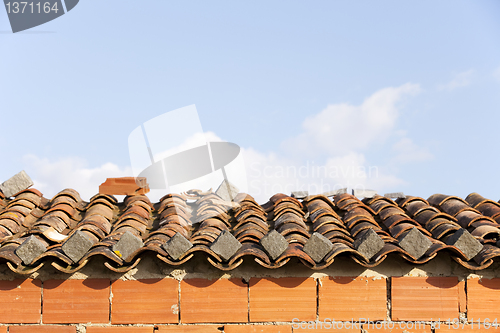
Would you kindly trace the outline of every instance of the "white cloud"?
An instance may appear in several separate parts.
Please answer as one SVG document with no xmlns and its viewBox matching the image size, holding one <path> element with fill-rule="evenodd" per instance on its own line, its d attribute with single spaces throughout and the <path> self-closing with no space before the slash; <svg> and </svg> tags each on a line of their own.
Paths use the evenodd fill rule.
<svg viewBox="0 0 500 333">
<path fill-rule="evenodd" d="M 420 92 L 420 87 L 416 84 L 407 83 L 399 87 L 391 87 L 379 90 L 366 99 L 361 105 L 340 104 L 330 105 L 318 114 L 307 118 L 303 123 L 303 132 L 296 137 L 284 142 L 285 149 L 310 153 L 346 154 L 351 151 L 363 150 L 376 143 L 384 142 L 393 131 L 400 112 L 397 105 L 405 96 L 414 95 Z"/>
<path fill-rule="evenodd" d="M 432 155 L 424 148 L 418 146 L 409 138 L 407 132 L 397 128 L 397 122 L 401 114 L 400 102 L 406 97 L 420 93 L 420 87 L 416 84 L 407 83 L 401 86 L 381 89 L 370 96 L 360 105 L 340 104 L 330 105 L 319 113 L 305 119 L 303 123 L 303 131 L 297 136 L 283 142 L 282 146 L 283 150 L 265 153 L 252 148 L 242 148 L 243 158 L 242 164 L 234 168 L 228 167 L 226 171 L 229 179 L 245 179 L 240 171 L 246 170 L 248 187 L 236 185 L 241 189 L 254 196 L 259 203 L 265 203 L 273 194 L 280 193 L 289 194 L 293 191 L 304 190 L 312 194 L 316 194 L 345 187 L 375 189 L 380 193 L 397 191 L 399 186 L 406 185 L 405 181 L 383 166 L 373 165 L 365 156 L 375 147 L 383 149 L 388 153 L 389 166 L 431 159 Z M 120 167 L 109 162 L 99 167 L 89 168 L 87 161 L 77 158 L 69 158 L 53 161 L 30 155 L 25 157 L 27 171 L 32 175 L 37 187 L 49 197 L 68 187 L 76 188 L 86 200 L 98 192 L 98 187 L 106 178 L 113 177 L 132 176 L 131 167 Z M 197 179 L 187 185 L 206 191 L 221 179 L 221 175 L 213 175 L 216 179 Z M 165 194 L 165 190 L 153 190 L 147 195 L 152 201 L 156 201 Z M 209 141 L 222 141 L 214 132 L 206 132 L 205 139 Z M 397 143 L 391 143 L 388 138 L 398 137 Z M 183 143 L 189 147 L 191 141 Z M 202 138 L 194 138 L 197 142 Z"/>
<path fill-rule="evenodd" d="M 493 77 L 494 76 L 496 80 L 500 81 L 500 67 L 499 67 L 495 69 L 493 73 Z"/>
<path fill-rule="evenodd" d="M 23 160 L 26 170 L 34 182 L 34 187 L 41 191 L 46 198 L 51 198 L 65 188 L 73 188 L 79 192 L 83 200 L 88 200 L 99 191 L 99 187 L 107 178 L 122 177 L 134 177 L 131 166 L 121 167 L 110 162 L 97 167 L 91 168 L 85 159 L 77 157 L 68 157 L 56 160 L 51 160 L 47 158 L 41 158 L 35 155 L 24 155 Z M 223 179 L 222 171 L 218 170 L 213 173 L 173 187 L 172 191 L 177 193 L 186 191 L 190 189 L 199 189 L 205 191 L 211 188 L 215 191 Z M 248 191 L 245 175 L 244 161 L 240 156 L 224 167 L 230 181 L 243 191 Z M 152 189 L 147 195 L 152 201 L 157 201 L 169 191 L 165 189 Z M 205 132 L 202 142 L 210 142 L 223 141 L 214 132 Z M 188 145 L 198 138 L 191 138 L 184 143 L 186 149 L 193 147 Z"/>
<path fill-rule="evenodd" d="M 249 185 L 249 193 L 260 203 L 264 203 L 273 195 L 277 193 L 289 194 L 293 191 L 307 191 L 311 194 L 318 194 L 342 188 L 373 189 L 381 191 L 402 185 L 404 181 L 393 175 L 389 175 L 382 168 L 368 163 L 364 155 L 360 153 L 350 152 L 342 156 L 327 159 L 320 163 L 314 160 L 295 160 L 273 153 L 264 154 L 253 149 L 244 149 L 244 155 Z"/>
<path fill-rule="evenodd" d="M 392 150 L 397 154 L 392 158 L 393 162 L 400 164 L 404 164 L 414 162 L 419 162 L 428 160 L 432 159 L 433 155 L 429 151 L 429 150 L 423 147 L 420 147 L 413 142 L 410 138 L 404 137 L 397 142 L 392 146 Z"/>
<path fill-rule="evenodd" d="M 219 142 L 223 140 L 213 132 L 203 132 L 205 133 L 199 132 L 201 133 L 196 133 L 186 138 L 183 142 L 178 145 L 174 147 L 170 147 L 170 149 L 166 149 L 162 151 L 158 151 L 154 152 L 154 160 L 157 161 L 183 151 L 184 151 L 206 144 L 206 142 Z"/>
<path fill-rule="evenodd" d="M 98 167 L 93 168 L 89 168 L 87 160 L 77 157 L 68 157 L 52 161 L 47 158 L 43 158 L 33 155 L 26 155 L 22 158 L 25 164 L 25 169 L 34 182 L 34 187 L 40 190 L 46 198 L 51 198 L 65 188 L 73 188 L 79 192 L 83 200 L 88 200 L 94 195 L 98 193 L 98 188 L 107 178 L 116 177 L 132 176 L 132 172 L 130 167 L 122 168 L 112 163 L 106 163 Z"/>
<path fill-rule="evenodd" d="M 305 190 L 313 194 L 346 187 L 351 188 L 369 188 L 381 191 L 402 185 L 404 181 L 393 175 L 388 174 L 376 166 L 370 165 L 363 154 L 352 152 L 340 157 L 330 158 L 322 163 L 317 163 L 313 160 L 304 161 L 291 159 L 275 153 L 264 154 L 251 148 L 242 149 L 245 164 L 248 187 L 238 186 L 242 190 L 252 195 L 260 203 L 265 203 L 273 195 L 277 193 L 290 193 L 297 190 Z M 94 195 L 98 193 L 98 188 L 107 178 L 131 176 L 131 167 L 120 167 L 112 163 L 106 163 L 98 167 L 88 168 L 88 162 L 81 158 L 75 157 L 70 157 L 53 161 L 46 158 L 40 158 L 34 155 L 24 155 L 25 169 L 35 182 L 34 187 L 40 190 L 46 198 L 51 198 L 64 188 L 73 188 L 79 192 L 83 200 L 87 201 Z M 154 202 L 166 194 L 166 190 L 152 190 L 146 195 Z M 194 188 L 206 190 L 214 184 L 199 179 L 195 184 Z M 234 177 L 228 173 L 229 181 L 234 181 Z M 217 174 L 213 174 L 220 182 L 222 178 Z M 237 179 L 241 180 L 244 175 L 236 175 Z M 122 196 L 117 196 L 120 201 Z"/>
<path fill-rule="evenodd" d="M 360 105 L 340 104 L 330 105 L 319 113 L 305 119 L 303 123 L 303 131 L 295 137 L 284 141 L 282 145 L 284 152 L 280 154 L 271 152 L 266 154 L 249 148 L 244 151 L 249 181 L 249 192 L 261 201 L 265 201 L 276 192 L 288 193 L 298 190 L 306 190 L 313 194 L 341 188 L 363 188 L 374 189 L 380 192 L 391 191 L 407 182 L 393 174 L 385 167 L 371 164 L 366 158 L 365 153 L 377 145 L 386 144 L 387 140 L 394 136 L 401 137 L 392 150 L 393 158 L 388 157 L 392 166 L 409 162 L 428 159 L 433 157 L 427 150 L 416 145 L 411 139 L 407 138 L 408 133 L 397 128 L 397 122 L 401 113 L 400 103 L 405 97 L 418 94 L 421 90 L 418 84 L 407 83 L 401 86 L 381 89 L 370 96 Z M 390 146 L 385 150 L 391 152 Z"/>
<path fill-rule="evenodd" d="M 467 86 L 471 84 L 471 79 L 475 72 L 473 69 L 471 69 L 466 71 L 455 74 L 454 78 L 449 82 L 447 83 L 438 85 L 438 90 L 452 91 L 458 88 Z"/>
</svg>

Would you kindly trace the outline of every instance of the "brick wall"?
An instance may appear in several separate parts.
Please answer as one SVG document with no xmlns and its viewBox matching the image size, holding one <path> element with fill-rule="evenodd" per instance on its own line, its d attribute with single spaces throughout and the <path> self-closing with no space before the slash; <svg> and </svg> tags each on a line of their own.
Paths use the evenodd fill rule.
<svg viewBox="0 0 500 333">
<path fill-rule="evenodd" d="M 131 281 L 100 279 L 74 280 L 28 280 L 0 281 L 0 332 L 44 332 L 67 333 L 74 332 L 101 333 L 128 332 L 132 333 L 175 332 L 195 333 L 216 332 L 238 333 L 247 332 L 280 333 L 303 332 L 398 333 L 403 331 L 425 333 L 453 333 L 459 329 L 465 333 L 478 332 L 500 332 L 498 328 L 489 326 L 500 314 L 500 279 L 471 279 L 460 282 L 457 277 L 396 277 L 381 279 L 355 277 L 289 278 L 252 278 L 248 283 L 239 279 L 206 280 L 202 279 L 187 279 L 180 281 L 172 279 L 155 279 Z M 460 324 L 447 324 L 448 319 L 460 318 Z M 440 321 L 434 327 L 429 324 Z"/>
</svg>

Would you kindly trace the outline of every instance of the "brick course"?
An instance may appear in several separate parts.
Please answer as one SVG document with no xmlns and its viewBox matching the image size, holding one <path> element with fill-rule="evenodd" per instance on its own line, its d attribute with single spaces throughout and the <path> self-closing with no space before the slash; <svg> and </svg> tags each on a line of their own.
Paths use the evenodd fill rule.
<svg viewBox="0 0 500 333">
<path fill-rule="evenodd" d="M 112 290 L 111 321 L 112 324 L 151 324 L 174 323 L 178 323 L 178 281 L 173 279 L 148 279 L 137 281 L 126 281 L 118 280 L 113 282 L 111 286 Z"/>
<path fill-rule="evenodd" d="M 86 280 L 49 280 L 44 282 L 43 287 L 44 302 L 43 303 L 43 322 L 52 324 L 59 323 L 109 323 L 109 311 L 110 281 L 107 279 L 88 279 Z"/>
<path fill-rule="evenodd" d="M 390 277 L 391 289 L 388 293 L 386 280 L 360 277 L 324 277 L 320 279 L 287 277 L 283 278 L 251 278 L 248 284 L 239 279 L 185 279 L 180 282 L 170 278 L 130 281 L 99 279 L 75 280 L 27 280 L 0 281 L 0 333 L 45 332 L 67 333 L 76 332 L 76 324 L 85 325 L 87 333 L 142 332 L 219 333 L 224 328 L 224 333 L 255 332 L 265 333 L 328 332 L 333 330 L 314 323 L 317 314 L 320 321 L 327 319 L 346 322 L 368 320 L 373 321 L 386 320 L 389 302 L 391 306 L 390 318 L 394 321 L 442 321 L 433 333 L 451 333 L 456 331 L 443 321 L 458 318 L 459 310 L 471 323 L 462 329 L 460 333 L 500 332 L 498 328 L 484 328 L 486 318 L 491 323 L 500 316 L 500 279 L 473 279 L 458 281 L 458 277 Z M 364 326 L 366 333 L 403 333 L 396 322 L 395 329 L 389 329 Z M 337 333 L 361 333 L 361 322 L 352 327 L 334 328 Z M 405 328 L 410 333 L 431 333 L 430 326 L 422 328 Z M 481 329 L 476 323 L 481 318 Z M 305 323 L 301 328 L 297 321 Z"/>
<path fill-rule="evenodd" d="M 442 321 L 459 317 L 459 298 L 458 277 L 391 277 L 392 286 L 391 291 L 392 314 L 391 316 L 393 321 L 404 320 L 436 320 L 441 319 Z"/>
<path fill-rule="evenodd" d="M 41 298 L 42 294 L 41 289 L 41 281 L 37 280 L 28 280 L 0 281 L 0 323 L 39 323 L 41 319 Z"/>
<path fill-rule="evenodd" d="M 250 321 L 254 322 L 277 321 L 291 321 L 295 318 L 307 321 L 316 319 L 316 307 L 317 303 L 316 286 L 316 281 L 311 278 L 252 278 L 250 281 L 249 291 L 250 307 Z"/>
<path fill-rule="evenodd" d="M 491 322 L 496 318 L 500 321 L 500 278 L 486 279 L 482 279 L 469 279 L 467 282 L 467 297 L 468 319 L 476 321 L 479 319 L 483 320 L 488 317 Z"/>
<path fill-rule="evenodd" d="M 247 285 L 239 279 L 224 279 L 216 280 L 194 279 L 181 280 L 180 312 L 181 322 L 186 323 L 244 322 L 248 322 L 248 298 Z"/>
<path fill-rule="evenodd" d="M 385 320 L 387 316 L 387 295 L 386 280 L 382 279 L 346 277 L 338 277 L 336 278 L 322 278 L 319 288 L 319 316 L 320 320 L 324 320 L 328 318 L 332 320 L 359 320 L 359 318 L 368 318 L 373 321 L 376 320 Z"/>
</svg>

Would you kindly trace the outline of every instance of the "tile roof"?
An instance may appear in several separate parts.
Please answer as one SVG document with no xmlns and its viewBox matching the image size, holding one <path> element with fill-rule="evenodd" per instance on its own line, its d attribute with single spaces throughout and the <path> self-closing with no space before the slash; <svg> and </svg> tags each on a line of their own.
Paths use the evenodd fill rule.
<svg viewBox="0 0 500 333">
<path fill-rule="evenodd" d="M 399 256 L 411 263 L 420 264 L 430 261 L 439 253 L 445 253 L 467 269 L 478 270 L 489 267 L 500 254 L 500 204 L 472 192 L 466 199 L 440 194 L 433 195 L 426 200 L 420 197 L 408 196 L 394 200 L 379 195 L 361 200 L 347 193 L 333 196 L 333 201 L 322 195 L 308 196 L 300 200 L 284 194 L 275 194 L 266 204 L 260 205 L 249 195 L 239 193 L 233 202 L 224 201 L 214 193 L 169 194 L 153 205 L 146 195 L 126 196 L 122 203 L 110 195 L 97 194 L 87 202 L 82 201 L 77 191 L 70 189 L 63 190 L 51 199 L 45 199 L 37 189 L 27 189 L 10 199 L 0 194 L 0 260 L 16 273 L 29 274 L 48 264 L 63 272 L 71 273 L 79 270 L 95 257 L 103 257 L 107 268 L 117 272 L 126 272 L 137 265 L 145 253 L 150 252 L 166 265 L 176 266 L 187 262 L 197 253 L 203 256 L 214 266 L 222 270 L 232 270 L 245 260 L 254 260 L 265 268 L 275 269 L 283 266 L 291 260 L 298 260 L 308 268 L 319 269 L 329 267 L 337 256 L 347 256 L 364 267 L 374 267 L 386 260 L 389 254 Z"/>
</svg>

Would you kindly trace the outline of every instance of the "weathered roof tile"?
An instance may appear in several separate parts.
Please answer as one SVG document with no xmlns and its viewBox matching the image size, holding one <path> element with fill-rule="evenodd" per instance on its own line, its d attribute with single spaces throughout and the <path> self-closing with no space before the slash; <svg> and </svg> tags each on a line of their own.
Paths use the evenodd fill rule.
<svg viewBox="0 0 500 333">
<path fill-rule="evenodd" d="M 163 264 L 176 265 L 188 261 L 198 251 L 213 265 L 224 270 L 233 269 L 250 257 L 266 268 L 280 268 L 293 258 L 316 270 L 326 267 L 339 255 L 349 256 L 356 262 L 367 267 L 373 267 L 390 258 L 386 254 L 394 253 L 415 264 L 426 263 L 442 250 L 467 269 L 484 269 L 500 258 L 500 226 L 494 219 L 500 219 L 500 204 L 474 193 L 465 199 L 443 194 L 431 196 L 428 201 L 422 198 L 410 196 L 393 200 L 387 196 L 375 195 L 362 201 L 342 190 L 331 199 L 324 195 L 309 195 L 300 200 L 284 194 L 275 194 L 266 204 L 260 205 L 249 195 L 239 192 L 230 203 L 210 192 L 191 191 L 186 195 L 169 194 L 153 205 L 145 195 L 129 195 L 121 202 L 111 195 L 98 194 L 85 203 L 76 191 L 69 189 L 64 190 L 48 201 L 37 189 L 28 189 L 11 198 L 0 197 L 0 256 L 16 272 L 31 272 L 41 268 L 46 260 L 56 260 L 53 266 L 62 271 L 69 273 L 80 269 L 96 256 L 104 257 L 106 267 L 121 273 L 135 267 L 143 253 L 154 251 Z M 21 246 L 27 238 L 46 244 L 45 248 Z M 180 249 L 176 241 L 181 236 L 184 241 Z M 49 229 L 61 237 L 52 237 Z M 168 248 L 175 243 L 176 251 Z"/>
</svg>

